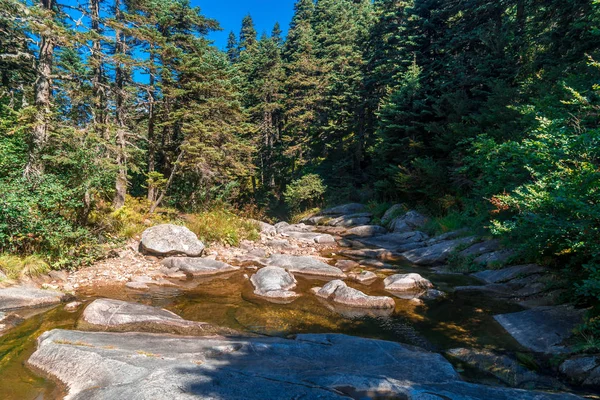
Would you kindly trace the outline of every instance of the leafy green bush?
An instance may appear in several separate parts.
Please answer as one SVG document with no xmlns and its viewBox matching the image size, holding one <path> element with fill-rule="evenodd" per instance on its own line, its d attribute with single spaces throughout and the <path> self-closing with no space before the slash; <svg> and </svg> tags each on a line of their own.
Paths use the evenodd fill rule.
<svg viewBox="0 0 600 400">
<path fill-rule="evenodd" d="M 326 190 L 327 189 L 319 175 L 315 174 L 307 174 L 289 184 L 286 189 L 284 195 L 286 203 L 291 210 L 296 211 L 316 206 L 322 200 Z"/>
<path fill-rule="evenodd" d="M 214 242 L 231 245 L 238 245 L 241 240 L 255 240 L 259 238 L 259 233 L 255 224 L 248 220 L 237 215 L 228 209 L 222 208 L 216 208 L 211 210 L 194 214 L 191 214 L 186 217 L 185 225 L 197 235 L 204 243 Z"/>
</svg>

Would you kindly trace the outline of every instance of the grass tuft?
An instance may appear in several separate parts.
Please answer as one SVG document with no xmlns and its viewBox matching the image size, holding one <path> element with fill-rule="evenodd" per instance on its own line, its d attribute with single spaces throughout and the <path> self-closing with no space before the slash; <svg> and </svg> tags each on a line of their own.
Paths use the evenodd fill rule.
<svg viewBox="0 0 600 400">
<path fill-rule="evenodd" d="M 255 223 L 239 216 L 224 208 L 216 208 L 212 210 L 189 215 L 186 218 L 185 225 L 191 230 L 204 242 L 214 242 L 236 246 L 243 240 L 256 240 L 260 238 L 259 231 Z"/>
<path fill-rule="evenodd" d="M 13 255 L 0 255 L 0 269 L 10 279 L 18 279 L 22 277 L 34 277 L 50 272 L 50 267 L 39 255 L 32 255 L 24 257 L 21 257 Z"/>
</svg>

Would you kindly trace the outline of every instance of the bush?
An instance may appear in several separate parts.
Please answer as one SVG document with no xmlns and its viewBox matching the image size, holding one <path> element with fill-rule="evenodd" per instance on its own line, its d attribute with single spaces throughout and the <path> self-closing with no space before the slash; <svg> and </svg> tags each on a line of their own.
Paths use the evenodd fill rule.
<svg viewBox="0 0 600 400">
<path fill-rule="evenodd" d="M 25 276 L 34 277 L 49 272 L 50 268 L 48 264 L 38 255 L 33 255 L 24 257 L 20 257 L 12 255 L 0 255 L 0 270 L 10 279 L 18 279 Z"/>
<path fill-rule="evenodd" d="M 215 242 L 234 246 L 239 244 L 240 240 L 256 240 L 260 237 L 258 229 L 254 223 L 238 216 L 231 211 L 224 208 L 216 208 L 211 210 L 189 215 L 186 218 L 185 225 L 192 231 L 204 242 Z"/>
<path fill-rule="evenodd" d="M 291 210 L 298 211 L 316 206 L 323 200 L 323 196 L 327 188 L 324 184 L 320 176 L 316 174 L 307 174 L 289 184 L 286 189 L 284 195 L 286 203 Z"/>
</svg>

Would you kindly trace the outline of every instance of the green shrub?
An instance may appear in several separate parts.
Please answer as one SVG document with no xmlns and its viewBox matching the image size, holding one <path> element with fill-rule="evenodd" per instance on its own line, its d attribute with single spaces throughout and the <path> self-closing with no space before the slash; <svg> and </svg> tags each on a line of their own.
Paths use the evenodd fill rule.
<svg viewBox="0 0 600 400">
<path fill-rule="evenodd" d="M 316 174 L 307 174 L 289 184 L 286 189 L 284 195 L 286 203 L 291 210 L 297 211 L 311 207 L 314 207 L 321 202 L 327 188 L 324 184 L 320 176 Z"/>
<path fill-rule="evenodd" d="M 258 229 L 253 222 L 239 216 L 231 211 L 224 208 L 216 208 L 211 210 L 189 215 L 186 218 L 185 225 L 197 235 L 200 239 L 206 243 L 214 242 L 224 244 L 233 245 L 238 245 L 241 240 L 256 240 L 260 237 Z"/>
</svg>

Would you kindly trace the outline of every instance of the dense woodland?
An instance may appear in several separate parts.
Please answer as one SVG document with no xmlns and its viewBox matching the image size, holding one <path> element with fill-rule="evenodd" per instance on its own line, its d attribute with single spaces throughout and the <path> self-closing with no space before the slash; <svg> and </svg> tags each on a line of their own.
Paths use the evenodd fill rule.
<svg viewBox="0 0 600 400">
<path fill-rule="evenodd" d="M 91 0 L 83 2 L 56 0 L 1 0 L 0 7 L 0 248 L 4 253 L 41 254 L 58 266 L 73 265 L 73 260 L 91 257 L 97 245 L 115 237 L 110 220 L 131 202 L 146 204 L 148 216 L 161 207 L 192 213 L 216 207 L 257 209 L 273 216 L 346 201 L 359 201 L 372 204 L 401 202 L 437 217 L 441 224 L 479 227 L 503 238 L 520 250 L 524 261 L 538 261 L 572 276 L 574 292 L 583 304 L 600 301 L 600 2 L 591 0 L 298 0 L 287 36 L 277 24 L 270 33 L 258 33 L 249 14 L 241 23 L 241 31 L 231 33 L 226 51 L 215 48 L 206 35 L 220 26 L 186 0 Z M 588 327 L 600 324 L 592 317 Z"/>
</svg>

